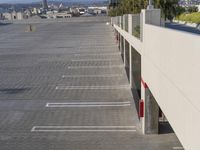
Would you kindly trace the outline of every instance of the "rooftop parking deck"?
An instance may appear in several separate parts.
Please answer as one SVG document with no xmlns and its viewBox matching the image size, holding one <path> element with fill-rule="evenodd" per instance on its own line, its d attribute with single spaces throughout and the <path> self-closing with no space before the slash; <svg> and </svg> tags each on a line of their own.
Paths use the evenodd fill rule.
<svg viewBox="0 0 200 150">
<path fill-rule="evenodd" d="M 182 147 L 174 133 L 155 135 L 142 135 L 140 126 L 128 81 L 118 49 L 112 29 L 106 22 L 105 18 L 97 17 L 99 18 L 81 18 L 83 21 L 50 22 L 34 23 L 35 32 L 25 32 L 26 24 L 15 24 L 4 26 L 0 26 L 0 149 L 3 150 L 170 150 Z"/>
</svg>

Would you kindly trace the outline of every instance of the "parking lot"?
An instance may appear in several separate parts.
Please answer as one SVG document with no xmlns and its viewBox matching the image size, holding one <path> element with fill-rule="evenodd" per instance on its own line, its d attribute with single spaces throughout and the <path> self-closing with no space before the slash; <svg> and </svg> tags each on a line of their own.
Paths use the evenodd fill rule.
<svg viewBox="0 0 200 150">
<path fill-rule="evenodd" d="M 122 59 L 116 43 L 113 30 L 110 25 L 106 25 L 106 20 L 96 19 L 88 21 L 85 17 L 86 21 L 38 23 L 33 24 L 36 30 L 33 32 L 25 32 L 27 24 L 15 24 L 4 26 L 0 26 L 0 149 L 3 150 L 166 150 L 175 149 L 181 146 L 174 133 L 158 135 L 142 135 L 139 120 L 136 111 L 130 88 L 123 65 Z"/>
</svg>

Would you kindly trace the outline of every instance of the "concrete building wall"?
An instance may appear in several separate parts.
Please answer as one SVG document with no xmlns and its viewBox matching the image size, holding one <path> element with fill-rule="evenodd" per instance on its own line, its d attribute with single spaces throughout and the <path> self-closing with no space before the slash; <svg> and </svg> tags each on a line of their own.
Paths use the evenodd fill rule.
<svg viewBox="0 0 200 150">
<path fill-rule="evenodd" d="M 20 12 L 19 12 L 17 13 L 16 14 L 16 19 L 18 20 L 22 20 L 26 18 L 26 15 L 24 13 Z"/>
<path fill-rule="evenodd" d="M 3 19 L 3 15 L 4 14 L 0 13 L 0 19 Z"/>
<path fill-rule="evenodd" d="M 142 76 L 143 81 L 148 87 L 156 101 L 166 116 L 177 136 L 186 150 L 199 150 L 200 143 L 198 138 L 200 134 L 200 89 L 199 87 L 200 81 L 199 77 L 200 73 L 200 43 L 199 45 L 200 36 L 175 30 L 160 27 L 160 11 L 156 9 L 157 13 L 152 10 L 146 10 L 141 19 L 141 40 L 136 38 L 114 23 L 114 27 L 130 44 L 141 56 Z M 144 92 L 141 92 L 141 97 L 145 98 Z M 141 119 L 143 124 L 145 124 L 145 120 Z M 134 62 L 133 60 L 129 62 Z"/>
<path fill-rule="evenodd" d="M 200 72 L 200 62 L 198 57 L 200 56 L 200 47 L 199 40 L 200 42 L 200 37 L 195 35 L 185 33 L 168 29 L 145 24 L 144 27 L 145 37 L 145 43 L 142 56 L 143 79 L 144 79 L 154 96 L 156 100 L 166 116 L 186 150 L 198 150 L 200 146 L 198 138 L 200 133 L 200 90 L 199 86 L 200 82 L 199 78 Z"/>
<path fill-rule="evenodd" d="M 42 5 L 43 3 L 43 9 L 48 9 L 48 5 L 47 0 L 43 0 L 42 3 L 43 1 Z"/>
<path fill-rule="evenodd" d="M 8 20 L 12 20 L 12 17 L 11 13 L 3 13 L 4 18 Z"/>
<path fill-rule="evenodd" d="M 11 13 L 3 13 L 3 17 L 8 20 L 21 20 L 26 19 L 26 15 L 24 13 L 20 12 L 13 12 Z"/>
</svg>

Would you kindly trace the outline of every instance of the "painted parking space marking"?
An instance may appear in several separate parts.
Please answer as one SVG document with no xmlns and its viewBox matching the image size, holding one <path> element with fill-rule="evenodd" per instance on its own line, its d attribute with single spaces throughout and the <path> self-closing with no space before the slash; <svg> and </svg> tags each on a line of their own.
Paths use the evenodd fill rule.
<svg viewBox="0 0 200 150">
<path fill-rule="evenodd" d="M 97 68 L 95 69 L 104 68 L 122 68 L 125 66 L 123 65 L 114 65 L 108 66 L 109 65 L 105 66 L 68 66 L 68 69 L 92 69 L 90 68 L 94 69 Z"/>
<path fill-rule="evenodd" d="M 33 129 L 32 127 L 31 132 L 136 132 L 136 126 L 33 126 Z"/>
<path fill-rule="evenodd" d="M 131 102 L 129 101 L 125 101 L 127 102 L 76 102 L 60 103 L 47 103 L 45 107 L 54 107 L 52 108 L 59 107 L 61 108 L 66 107 L 120 107 L 127 106 L 131 106 Z"/>
<path fill-rule="evenodd" d="M 100 61 L 118 61 L 121 59 L 74 59 L 71 61 L 76 62 L 90 62 L 93 61 L 91 62 L 95 61 L 93 62 Z"/>
<path fill-rule="evenodd" d="M 110 78 L 115 77 L 123 77 L 123 74 L 105 74 L 103 75 L 62 75 L 62 78 L 97 78 L 95 77 L 99 78 L 110 77 Z"/>
<path fill-rule="evenodd" d="M 184 150 L 184 148 L 182 147 L 174 147 L 171 149 L 176 150 Z"/>
<path fill-rule="evenodd" d="M 80 56 L 78 57 L 85 56 L 109 56 L 107 55 L 111 56 L 120 55 L 122 54 L 119 52 L 115 52 L 113 53 L 98 53 L 100 54 L 94 53 L 92 53 L 88 54 L 90 53 L 86 54 L 82 53 L 83 54 L 73 54 L 76 56 Z"/>
<path fill-rule="evenodd" d="M 106 89 L 110 90 L 109 89 L 113 90 L 111 89 L 115 90 L 113 89 L 129 89 L 130 87 L 130 85 L 120 85 L 118 86 L 56 86 L 56 88 L 54 89 L 59 90 L 78 90 L 82 89 L 89 90 L 99 90 L 97 89 L 101 90 L 102 88 L 102 90 Z"/>
</svg>

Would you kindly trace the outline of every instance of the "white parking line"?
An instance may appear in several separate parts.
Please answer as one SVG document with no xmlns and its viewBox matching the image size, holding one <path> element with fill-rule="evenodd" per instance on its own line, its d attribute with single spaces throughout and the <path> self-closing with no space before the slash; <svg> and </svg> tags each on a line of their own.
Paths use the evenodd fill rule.
<svg viewBox="0 0 200 150">
<path fill-rule="evenodd" d="M 102 129 L 109 128 L 115 128 L 113 129 L 118 128 L 118 129 L 122 128 L 125 129 L 123 128 L 129 129 L 136 128 L 136 126 L 36 126 L 32 127 L 35 129 L 36 128 L 70 128 L 68 129 L 77 128 L 81 128 L 79 129 L 88 128 L 98 128 Z"/>
<path fill-rule="evenodd" d="M 176 150 L 184 150 L 184 148 L 182 147 L 174 147 L 171 149 Z"/>
<path fill-rule="evenodd" d="M 80 129 L 74 130 L 68 129 L 65 129 L 61 130 L 33 130 L 30 132 L 136 132 L 136 130 L 108 130 L 110 129 L 102 130 L 93 130 L 89 129 L 89 130 Z"/>
<path fill-rule="evenodd" d="M 99 48 L 97 47 L 101 48 L 103 47 L 104 48 L 116 48 L 118 46 L 115 44 L 113 45 L 108 45 L 110 46 L 106 45 L 95 45 L 95 47 L 96 47 Z M 94 47 L 89 45 L 87 46 L 81 46 L 80 49 L 92 48 Z"/>
<path fill-rule="evenodd" d="M 47 106 L 48 107 L 54 108 L 52 107 L 56 108 L 61 107 L 59 108 L 70 107 L 77 107 L 81 108 L 86 107 L 121 107 L 130 106 L 130 104 L 118 104 L 114 105 L 108 104 L 109 105 L 104 104 L 100 105 L 93 105 L 95 104 L 91 105 L 64 105 L 66 104 L 60 105 L 52 105 L 54 104 Z"/>
<path fill-rule="evenodd" d="M 103 89 L 101 90 L 108 89 L 129 89 L 130 87 L 130 85 L 121 85 L 117 86 L 56 86 L 56 90 L 78 90 L 83 89 L 88 90 Z"/>
<path fill-rule="evenodd" d="M 31 132 L 136 132 L 135 126 L 34 126 L 31 130 Z"/>
<path fill-rule="evenodd" d="M 89 62 L 93 61 L 97 62 L 95 61 L 118 61 L 120 59 L 74 59 L 71 61 L 76 62 L 88 62 L 89 60 Z"/>
<path fill-rule="evenodd" d="M 121 55 L 121 53 L 119 52 L 116 52 L 112 53 L 98 53 L 100 54 L 96 53 L 92 53 L 84 54 L 85 53 L 81 54 L 75 54 L 75 56 L 110 56 Z"/>
<path fill-rule="evenodd" d="M 129 106 L 131 105 L 130 101 L 126 101 L 128 102 L 77 102 L 61 103 L 48 103 L 47 102 L 46 107 L 62 107 L 60 108 L 65 107 L 118 107 L 125 106 Z"/>
<path fill-rule="evenodd" d="M 98 77 L 100 78 L 103 77 L 101 78 L 106 77 L 121 77 L 124 75 L 122 74 L 106 74 L 102 75 L 63 75 L 62 78 L 93 78 Z"/>
<path fill-rule="evenodd" d="M 95 104 L 130 104 L 130 101 L 126 101 L 122 102 L 74 102 L 60 103 L 46 103 L 49 104 L 59 104 L 57 105 L 61 104 L 65 104 L 78 105 L 83 105 L 88 104 L 88 105 L 92 104 L 90 105 Z"/>
<path fill-rule="evenodd" d="M 110 66 L 68 66 L 68 69 L 81 69 L 94 68 L 98 68 L 96 69 L 103 68 L 122 68 L 125 66 L 123 65 L 112 65 Z"/>
</svg>

